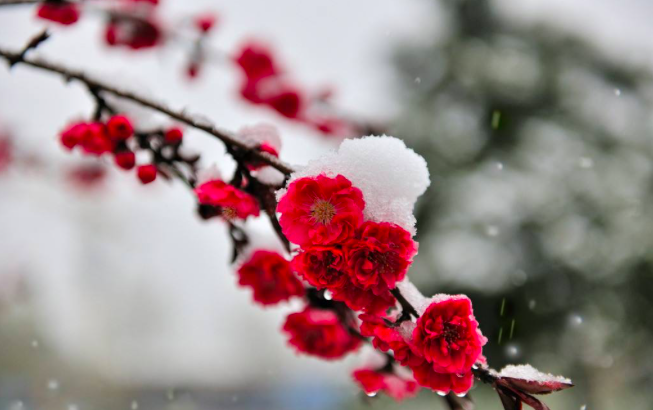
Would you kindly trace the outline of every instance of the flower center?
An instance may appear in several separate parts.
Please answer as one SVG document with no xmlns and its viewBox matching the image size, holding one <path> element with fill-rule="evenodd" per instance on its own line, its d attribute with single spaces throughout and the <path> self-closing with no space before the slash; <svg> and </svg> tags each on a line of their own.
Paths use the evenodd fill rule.
<svg viewBox="0 0 653 410">
<path fill-rule="evenodd" d="M 448 343 L 454 343 L 460 338 L 459 331 L 459 326 L 449 323 L 444 323 L 443 328 L 442 334 L 441 335 L 447 342 Z"/>
<path fill-rule="evenodd" d="M 371 262 L 375 264 L 377 269 L 382 273 L 388 270 L 388 266 L 389 264 L 387 255 L 385 253 L 377 252 L 372 252 L 368 254 L 367 259 Z"/>
<path fill-rule="evenodd" d="M 323 200 L 317 200 L 311 208 L 311 217 L 317 222 L 325 225 L 330 223 L 333 218 L 336 214 L 336 210 L 334 206 L 330 202 Z"/>
<path fill-rule="evenodd" d="M 224 218 L 230 221 L 236 219 L 237 215 L 237 213 L 235 209 L 231 207 L 223 207 L 222 209 L 222 213 L 221 213 Z"/>
</svg>

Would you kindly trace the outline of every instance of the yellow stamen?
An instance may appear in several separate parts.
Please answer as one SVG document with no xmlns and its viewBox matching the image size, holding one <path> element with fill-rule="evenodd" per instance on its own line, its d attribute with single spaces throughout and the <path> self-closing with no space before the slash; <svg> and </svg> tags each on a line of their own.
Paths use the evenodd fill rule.
<svg viewBox="0 0 653 410">
<path fill-rule="evenodd" d="M 317 200 L 313 205 L 311 209 L 311 217 L 317 222 L 325 225 L 330 223 L 333 218 L 336 214 L 336 210 L 334 206 L 330 202 L 323 200 Z"/>
</svg>

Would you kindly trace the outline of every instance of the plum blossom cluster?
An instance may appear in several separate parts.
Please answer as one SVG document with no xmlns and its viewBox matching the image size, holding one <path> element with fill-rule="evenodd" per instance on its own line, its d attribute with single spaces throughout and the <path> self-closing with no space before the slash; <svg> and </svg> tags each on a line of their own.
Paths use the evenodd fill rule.
<svg viewBox="0 0 653 410">
<path fill-rule="evenodd" d="M 385 352 L 392 351 L 394 359 L 402 365 L 411 369 L 415 379 L 420 385 L 431 389 L 443 395 L 452 392 L 463 396 L 472 386 L 474 377 L 471 369 L 478 362 L 483 363 L 482 347 L 488 341 L 482 334 L 474 317 L 471 302 L 466 296 L 435 295 L 432 299 L 425 301 L 418 306 L 419 317 L 414 321 L 408 318 L 395 315 L 383 315 L 361 314 L 361 332 L 364 336 L 371 337 L 376 348 Z M 402 285 L 402 290 L 408 289 L 406 285 Z"/>
<path fill-rule="evenodd" d="M 149 49 L 163 44 L 172 33 L 162 22 L 157 13 L 159 0 L 117 0 L 117 1 L 94 4 L 93 11 L 100 11 L 104 12 L 106 22 L 103 30 L 105 44 L 111 47 L 122 47 L 134 50 Z M 40 3 L 35 12 L 38 18 L 66 26 L 74 25 L 80 18 L 84 9 L 81 3 L 63 0 L 50 0 Z M 215 24 L 215 17 L 209 14 L 202 14 L 196 18 L 195 25 L 201 34 L 207 34 Z M 189 76 L 197 74 L 200 62 L 196 51 L 188 69 Z"/>
<path fill-rule="evenodd" d="M 343 301 L 350 309 L 378 314 L 395 305 L 395 298 L 390 291 L 403 279 L 417 251 L 417 244 L 408 230 L 409 226 L 396 219 L 387 220 L 385 215 L 377 210 L 380 202 L 386 202 L 387 193 L 381 193 L 372 187 L 384 185 L 383 175 L 367 175 L 368 167 L 386 166 L 394 160 L 388 153 L 375 152 L 375 148 L 389 143 L 398 155 L 407 149 L 401 141 L 388 137 L 370 137 L 358 140 L 346 140 L 341 146 L 336 158 L 326 163 L 319 160 L 300 172 L 280 194 L 277 210 L 281 215 L 279 221 L 284 234 L 290 241 L 300 247 L 292 262 L 294 269 L 312 286 L 320 290 L 327 290 L 335 301 Z M 423 160 L 411 151 L 415 158 L 408 154 L 409 160 L 417 160 L 425 168 Z M 401 191 L 393 191 L 399 200 L 405 196 Z M 413 203 L 404 202 L 410 209 L 411 215 Z M 386 185 L 387 189 L 392 191 L 395 187 Z M 350 178 L 360 182 L 355 185 Z"/>
<path fill-rule="evenodd" d="M 246 100 L 254 104 L 266 106 L 274 110 L 286 118 L 306 124 L 325 134 L 342 135 L 350 135 L 355 125 L 336 116 L 324 113 L 319 110 L 315 103 L 323 102 L 330 97 L 330 92 L 321 93 L 317 98 L 312 98 L 298 86 L 290 81 L 275 59 L 270 49 L 261 43 L 252 41 L 243 45 L 234 58 L 243 75 L 243 79 L 240 89 L 241 96 Z"/>
<path fill-rule="evenodd" d="M 293 267 L 309 284 L 319 289 L 326 289 L 332 293 L 334 300 L 343 301 L 352 309 L 374 312 L 382 311 L 394 305 L 394 298 L 390 292 L 405 276 L 417 248 L 409 232 L 397 225 L 385 222 L 364 221 L 363 212 L 365 203 L 362 192 L 341 174 L 331 178 L 321 174 L 314 177 L 306 177 L 295 180 L 289 185 L 286 194 L 280 198 L 277 210 L 281 214 L 280 221 L 283 231 L 289 241 L 300 246 L 300 250 L 293 260 Z"/>
<path fill-rule="evenodd" d="M 190 35 L 181 35 L 177 27 L 165 22 L 160 16 L 158 0 L 118 0 L 90 5 L 66 0 L 48 0 L 39 4 L 36 9 L 37 18 L 68 27 L 78 22 L 87 6 L 104 18 L 103 38 L 106 45 L 113 48 L 124 48 L 137 51 L 150 49 L 168 44 L 183 45 L 186 55 L 184 73 L 189 80 L 197 79 L 209 60 L 225 61 L 225 53 L 210 49 L 207 40 L 219 20 L 214 13 L 204 12 L 183 21 L 190 22 Z M 250 103 L 269 107 L 285 118 L 302 123 L 324 134 L 342 136 L 349 136 L 357 133 L 362 126 L 336 112 L 330 105 L 334 90 L 327 88 L 315 93 L 309 93 L 290 80 L 268 47 L 259 42 L 249 41 L 227 59 L 234 62 L 243 74 L 243 80 L 240 90 L 241 96 Z"/>
<path fill-rule="evenodd" d="M 195 160 L 183 158 L 178 150 L 183 138 L 183 131 L 177 127 L 150 132 L 136 132 L 131 120 L 126 115 L 113 115 L 106 122 L 98 121 L 87 122 L 83 121 L 77 121 L 70 124 L 60 133 L 60 142 L 66 149 L 71 150 L 77 149 L 85 155 L 98 157 L 106 155 L 112 156 L 116 166 L 124 170 L 131 170 L 136 168 L 136 174 L 141 183 L 148 184 L 154 181 L 159 174 L 169 177 L 160 164 L 172 165 L 173 161 L 185 161 L 192 165 Z M 150 151 L 152 157 L 150 161 L 137 165 L 136 151 Z"/>
</svg>

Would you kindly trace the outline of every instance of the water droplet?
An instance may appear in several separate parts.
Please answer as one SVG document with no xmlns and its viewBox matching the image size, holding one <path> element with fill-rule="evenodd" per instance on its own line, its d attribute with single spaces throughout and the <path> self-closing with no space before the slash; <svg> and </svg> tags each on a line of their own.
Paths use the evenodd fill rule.
<svg viewBox="0 0 653 410">
<path fill-rule="evenodd" d="M 67 410 L 79 410 L 79 407 L 75 404 L 69 404 L 67 408 L 69 409 Z"/>
<path fill-rule="evenodd" d="M 579 315 L 575 314 L 571 314 L 573 315 L 570 315 L 568 320 L 569 320 L 570 325 L 574 326 L 578 326 L 582 324 L 583 322 L 583 318 Z"/>
<path fill-rule="evenodd" d="M 461 398 L 466 396 L 468 394 L 466 393 L 457 393 L 456 396 Z"/>
<path fill-rule="evenodd" d="M 580 410 L 585 410 L 587 409 L 587 405 L 585 404 L 584 404 L 580 406 Z"/>
<path fill-rule="evenodd" d="M 420 77 L 416 77 L 415 79 L 415 83 L 418 84 L 422 83 L 421 82 L 421 78 Z"/>
<path fill-rule="evenodd" d="M 500 171 L 504 169 L 504 167 L 503 163 L 499 162 L 498 161 L 495 165 L 498 171 L 499 169 Z"/>
<path fill-rule="evenodd" d="M 476 369 L 474 370 L 478 369 L 478 367 L 475 363 L 473 366 L 472 364 L 472 369 Z"/>
<path fill-rule="evenodd" d="M 536 301 L 534 299 L 530 299 L 532 300 L 529 300 L 528 305 L 529 309 L 532 310 L 536 307 Z"/>
<path fill-rule="evenodd" d="M 131 402 L 131 410 L 137 410 L 139 407 L 139 405 L 137 401 L 135 400 Z"/>
<path fill-rule="evenodd" d="M 374 397 L 376 396 L 378 392 L 370 392 L 366 393 L 368 397 Z"/>
<path fill-rule="evenodd" d="M 620 89 L 616 88 L 614 89 L 614 93 L 617 97 L 621 96 L 621 92 L 622 93 Z"/>
<path fill-rule="evenodd" d="M 49 390 L 57 390 L 59 387 L 59 382 L 55 379 L 50 379 L 48 382 L 47 386 Z"/>
<path fill-rule="evenodd" d="M 446 396 L 447 393 L 446 393 L 442 391 L 436 391 L 436 393 L 440 396 L 444 396 L 442 397 Z"/>
<path fill-rule="evenodd" d="M 512 275 L 511 282 L 516 286 L 521 286 L 525 284 L 528 278 L 528 275 L 522 270 L 518 270 Z"/>
<path fill-rule="evenodd" d="M 35 339 L 34 338 L 31 342 L 31 346 L 36 349 L 37 348 L 39 347 L 39 341 Z"/>
<path fill-rule="evenodd" d="M 486 234 L 487 235 L 491 237 L 495 237 L 499 235 L 500 231 L 498 227 L 494 225 L 487 225 L 485 230 Z"/>
<path fill-rule="evenodd" d="M 332 292 L 328 290 L 325 290 L 324 293 L 324 299 L 329 300 L 329 301 L 332 300 L 333 296 Z"/>
<path fill-rule="evenodd" d="M 510 344 L 506 346 L 505 350 L 505 354 L 510 358 L 516 358 L 520 355 L 520 351 L 518 347 L 514 344 Z"/>
<path fill-rule="evenodd" d="M 592 158 L 586 157 L 580 157 L 578 161 L 578 165 L 580 168 L 587 169 L 592 168 L 594 164 Z"/>
</svg>

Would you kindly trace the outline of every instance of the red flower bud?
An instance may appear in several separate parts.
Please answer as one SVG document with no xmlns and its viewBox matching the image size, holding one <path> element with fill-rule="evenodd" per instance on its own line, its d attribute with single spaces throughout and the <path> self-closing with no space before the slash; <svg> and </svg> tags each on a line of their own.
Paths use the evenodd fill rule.
<svg viewBox="0 0 653 410">
<path fill-rule="evenodd" d="M 78 7 L 74 4 L 63 1 L 61 2 L 44 2 L 39 5 L 37 9 L 37 17 L 64 25 L 71 25 L 78 21 L 80 14 Z"/>
<path fill-rule="evenodd" d="M 176 127 L 175 127 L 168 129 L 165 133 L 164 137 L 166 142 L 170 144 L 177 144 L 182 142 L 183 136 L 183 132 L 180 128 Z"/>
<path fill-rule="evenodd" d="M 144 184 L 148 184 L 152 182 L 156 179 L 157 173 L 157 169 L 155 165 L 151 164 L 142 165 L 137 168 L 137 175 L 139 180 Z"/>
<path fill-rule="evenodd" d="M 206 14 L 201 15 L 196 18 L 195 23 L 196 27 L 203 33 L 207 33 L 215 26 L 217 19 L 215 15 L 208 13 L 204 13 Z"/>
<path fill-rule="evenodd" d="M 70 150 L 74 148 L 81 140 L 82 136 L 86 129 L 87 125 L 88 124 L 81 122 L 77 123 L 74 123 L 68 126 L 65 130 L 61 132 L 60 137 L 61 142 L 66 148 Z"/>
<path fill-rule="evenodd" d="M 134 129 L 130 121 L 126 116 L 120 115 L 112 116 L 107 123 L 107 128 L 109 137 L 114 141 L 122 141 L 126 140 L 132 136 L 134 132 Z"/>
<path fill-rule="evenodd" d="M 130 170 L 135 167 L 136 160 L 135 153 L 131 151 L 122 151 L 115 154 L 114 159 L 116 164 L 121 168 L 125 170 Z"/>
</svg>

